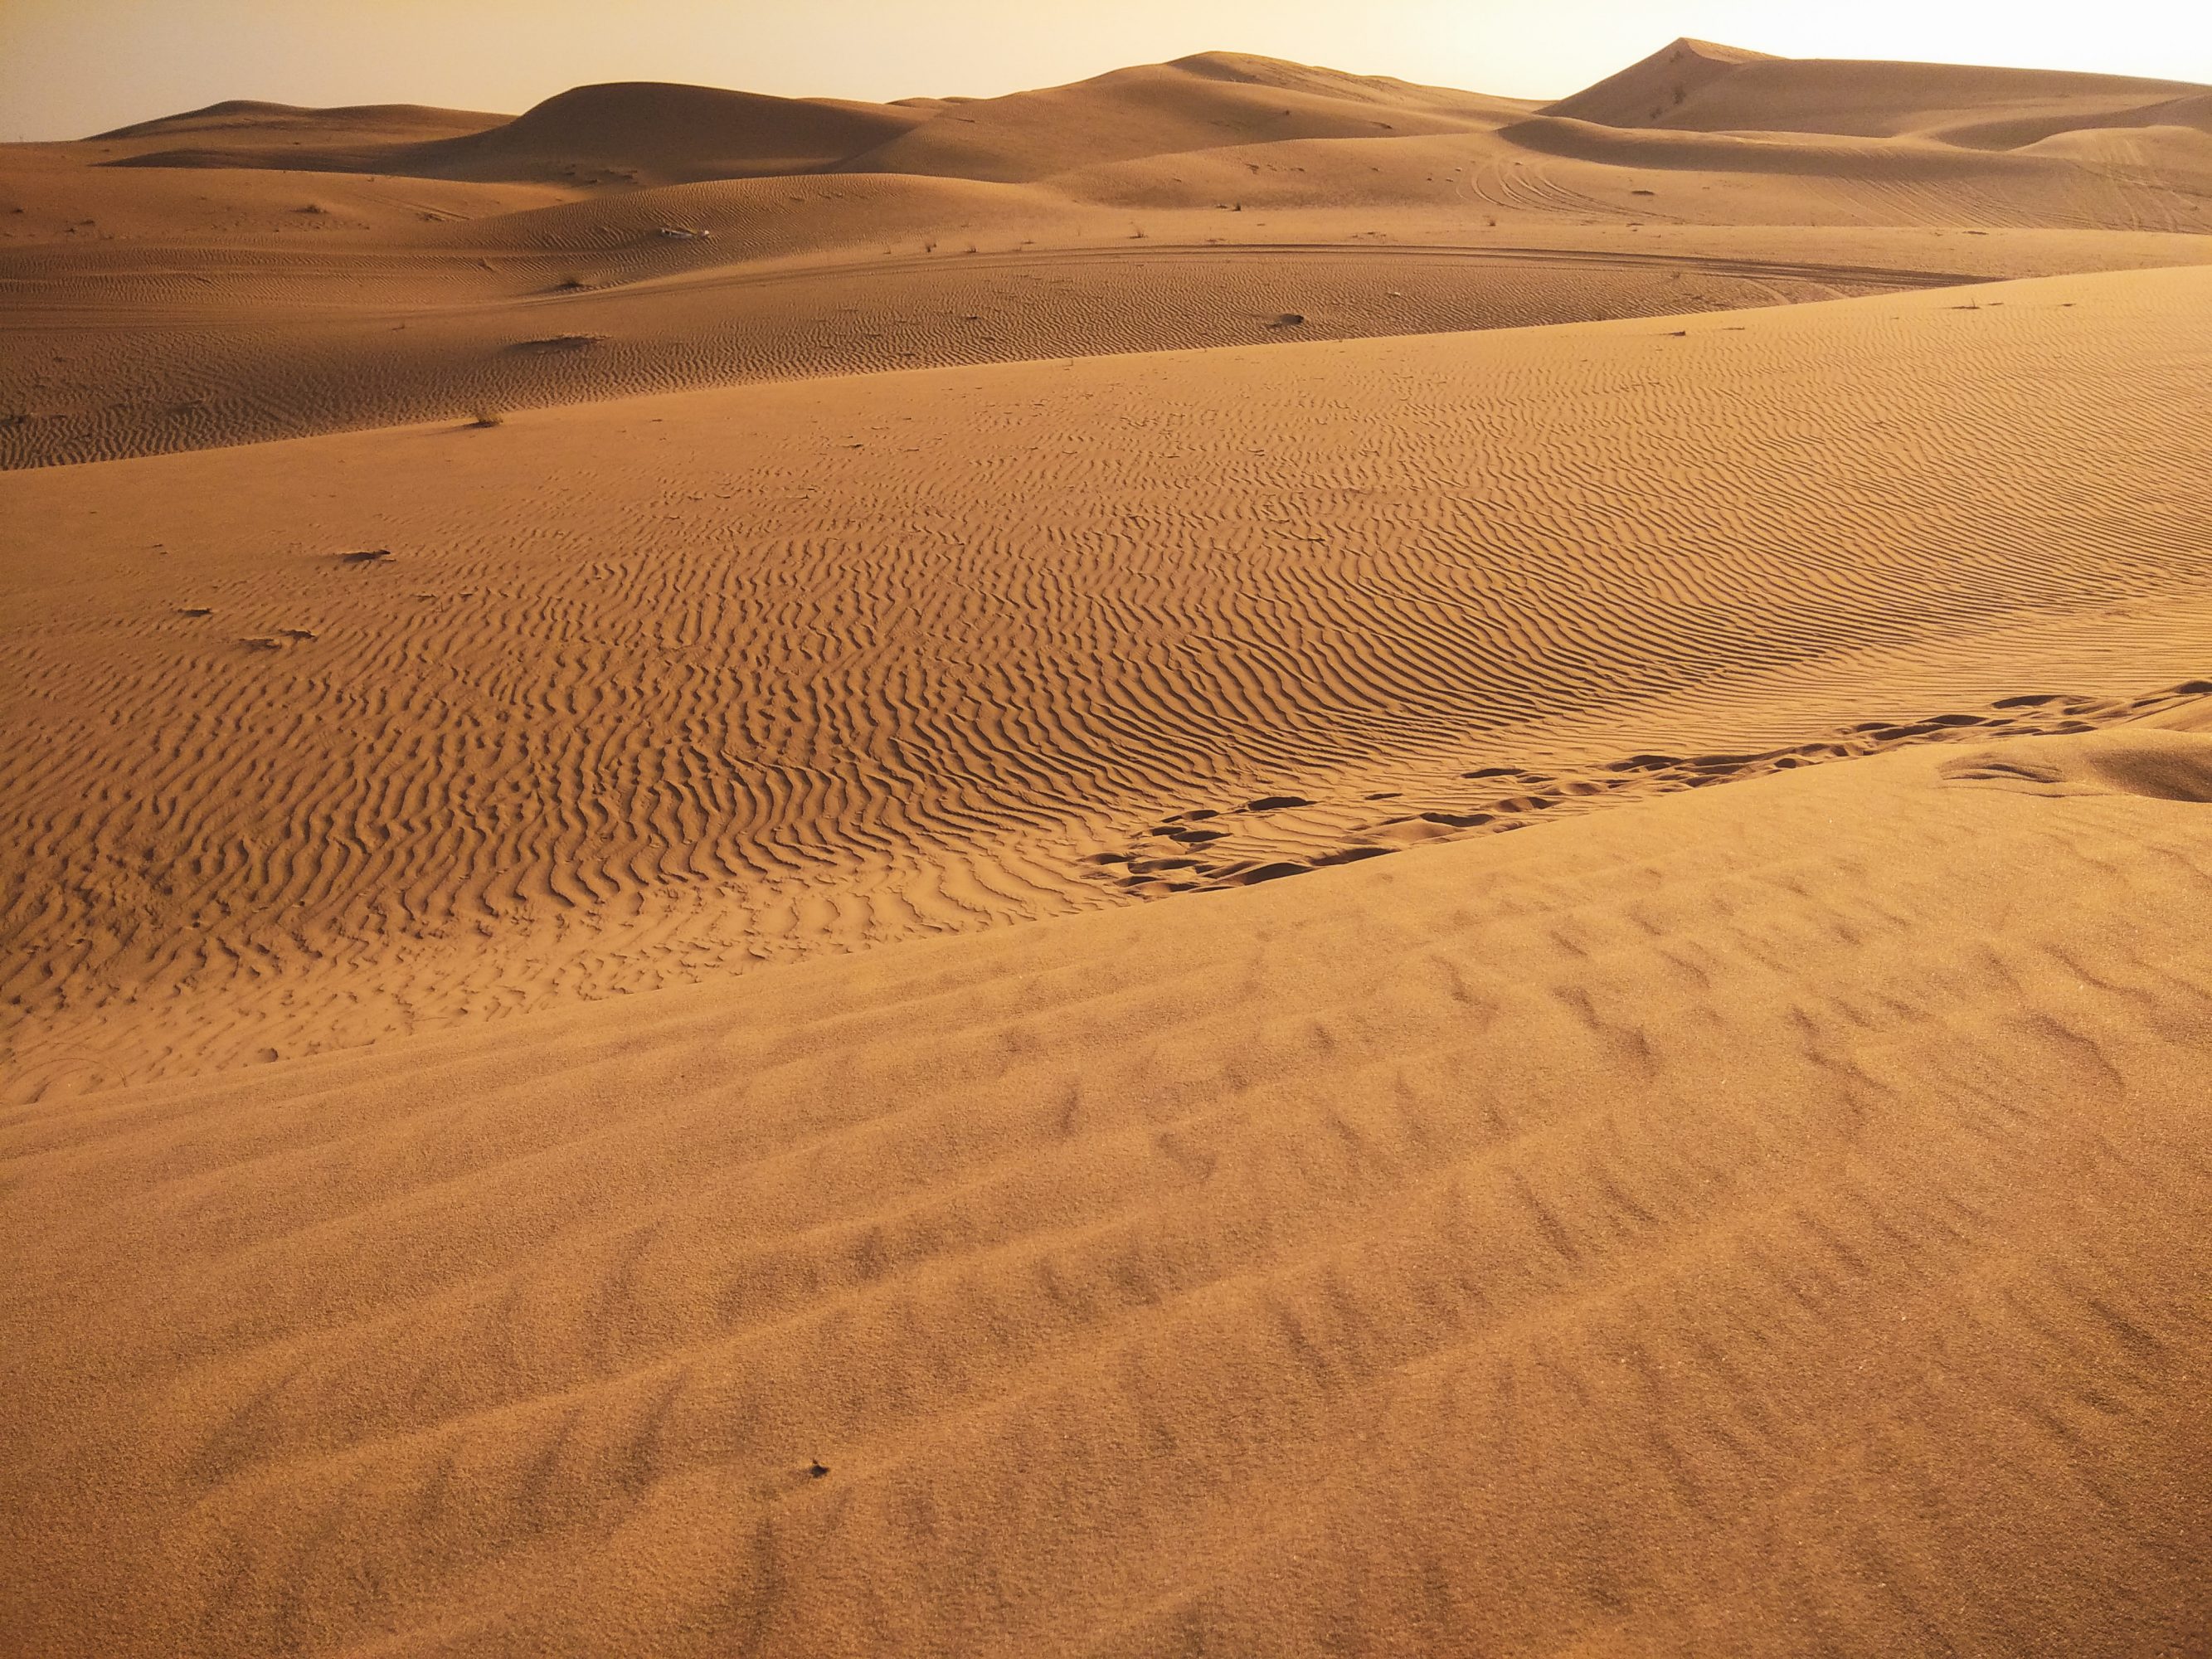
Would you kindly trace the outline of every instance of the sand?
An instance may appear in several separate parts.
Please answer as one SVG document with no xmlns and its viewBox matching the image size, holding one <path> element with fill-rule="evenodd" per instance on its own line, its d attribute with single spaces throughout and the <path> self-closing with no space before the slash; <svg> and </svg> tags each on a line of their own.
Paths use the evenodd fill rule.
<svg viewBox="0 0 2212 1659">
<path fill-rule="evenodd" d="M 0 146 L 0 276 L 12 349 L 0 362 L 0 466 L 74 463 L 713 385 L 925 367 L 1676 315 L 2008 277 L 2206 263 L 2212 230 L 2212 93 L 2105 77 L 1805 64 L 1737 64 L 1700 97 L 1777 67 L 1806 80 L 1739 91 L 1725 115 L 1746 131 L 1621 126 L 1603 87 L 1548 108 L 1214 53 L 1042 92 L 919 108 L 768 99 L 701 88 L 580 88 L 515 118 L 402 107 L 321 112 L 225 106 L 73 145 Z M 1878 135 L 1848 119 L 1804 131 L 1814 92 L 1885 111 Z M 1646 64 L 1628 73 L 1635 88 L 1675 71 Z"/>
<path fill-rule="evenodd" d="M 526 114 L 226 105 L 70 146 L 0 147 L 0 1647 L 27 1654 L 2186 1653 L 2209 1631 L 2212 958 L 2203 944 L 2212 881 L 2212 93 L 2106 76 L 1783 61 L 1687 41 L 1552 107 L 1217 53 L 1015 98 L 872 106 L 689 88 L 581 88 Z"/>
</svg>

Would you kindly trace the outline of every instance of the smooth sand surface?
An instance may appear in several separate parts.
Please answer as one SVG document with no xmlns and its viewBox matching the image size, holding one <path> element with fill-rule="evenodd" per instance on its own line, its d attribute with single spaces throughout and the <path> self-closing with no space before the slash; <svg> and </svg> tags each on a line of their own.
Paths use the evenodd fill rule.
<svg viewBox="0 0 2212 1659">
<path fill-rule="evenodd" d="M 1007 99 L 867 105 L 681 88 L 585 87 L 523 114 L 232 104 L 0 157 L 0 1651 L 27 1655 L 2191 1654 L 2212 1631 L 2212 92 L 2105 76 L 1780 60 L 1688 40 L 1553 106 L 1217 53 Z"/>
</svg>

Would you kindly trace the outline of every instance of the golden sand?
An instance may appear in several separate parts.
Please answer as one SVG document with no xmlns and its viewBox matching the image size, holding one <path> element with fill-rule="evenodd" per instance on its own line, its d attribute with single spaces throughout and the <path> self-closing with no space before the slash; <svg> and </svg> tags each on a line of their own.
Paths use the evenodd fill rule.
<svg viewBox="0 0 2212 1659">
<path fill-rule="evenodd" d="M 75 145 L 0 147 L 0 1649 L 23 1655 L 2192 1653 L 2212 1626 L 2212 91 L 2100 76 L 1777 60 L 1687 41 L 1552 108 L 1218 53 L 1001 100 L 872 106 L 667 88 L 583 88 L 521 116 L 230 105 Z"/>
</svg>

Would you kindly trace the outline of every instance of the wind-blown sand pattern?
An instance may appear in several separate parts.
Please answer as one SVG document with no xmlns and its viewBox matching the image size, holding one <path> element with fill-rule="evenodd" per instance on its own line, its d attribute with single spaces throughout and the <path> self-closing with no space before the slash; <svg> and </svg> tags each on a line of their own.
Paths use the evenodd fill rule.
<svg viewBox="0 0 2212 1659">
<path fill-rule="evenodd" d="M 642 990 L 762 957 L 987 925 L 1112 902 L 1115 886 L 1091 861 L 1170 814 L 1273 796 L 1421 792 L 1468 770 L 1775 746 L 2041 692 L 2132 697 L 2203 672 L 2212 571 L 2202 501 L 2172 483 L 2212 472 L 2212 270 L 2052 279 L 1709 319 L 920 373 L 574 408 L 486 431 L 449 426 L 23 473 L 8 482 L 6 664 L 21 711 L 2 781 L 21 875 L 8 922 L 25 947 L 7 1012 L 18 1085 L 112 1082 L 310 1051 L 564 996 Z M 522 516 L 502 478 L 536 480 Z M 120 1031 L 115 1009 L 169 1007 Z M 2002 443 L 2002 468 L 1957 462 Z"/>
<path fill-rule="evenodd" d="M 2206 1043 L 2212 994 L 2202 942 L 2212 733 L 2022 740 L 2090 793 L 2046 797 L 1942 768 L 1929 749 L 1784 775 L 1252 890 L 811 964 L 526 1030 L 148 1093 L 17 1121 L 8 1398 L 55 1528 L 23 1538 L 87 1650 L 766 1652 L 1313 1650 L 1349 1629 L 1366 1650 L 2184 1650 L 2205 1614 Z M 2114 787 L 2158 763 L 2182 789 Z"/>
<path fill-rule="evenodd" d="M 583 88 L 524 114 L 228 105 L 74 145 L 0 148 L 0 1647 L 32 1655 L 2192 1653 L 2212 1629 L 2212 91 L 2107 77 L 1780 60 L 1687 41 L 1552 107 L 1218 54 L 1008 99 L 872 106 L 670 88 Z"/>
</svg>

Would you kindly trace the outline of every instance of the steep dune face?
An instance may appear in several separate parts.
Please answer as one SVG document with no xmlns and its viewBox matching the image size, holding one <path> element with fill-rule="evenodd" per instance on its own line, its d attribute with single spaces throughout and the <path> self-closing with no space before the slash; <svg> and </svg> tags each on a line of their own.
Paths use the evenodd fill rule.
<svg viewBox="0 0 2212 1659">
<path fill-rule="evenodd" d="M 1644 177 L 1643 191 L 1673 210 L 1713 211 L 1706 204 L 1716 187 L 1729 191 L 1731 210 L 1746 220 L 1814 225 L 1859 218 L 1936 228 L 2114 228 L 2195 236 L 2212 226 L 2212 139 L 2182 127 L 2094 127 L 2064 131 L 2013 147 L 1854 138 L 1822 133 L 1721 133 L 1613 127 L 1547 115 L 1513 124 L 1497 134 L 1545 170 L 1557 187 Z M 2045 124 L 2033 122 L 2018 131 L 2042 134 Z"/>
<path fill-rule="evenodd" d="M 1543 1651 L 2185 1651 L 2205 1617 L 2212 1119 L 2202 1075 L 2212 995 L 2200 924 L 2212 891 L 2203 799 L 2146 787 L 2123 732 L 2017 750 L 2102 778 L 2096 790 L 2029 794 L 1923 750 L 1811 769 L 1222 897 L 893 951 L 410 1051 L 13 1115 L 0 1318 L 0 1479 L 10 1631 L 41 1654 L 933 1654 Z M 2212 736 L 2169 732 L 2160 753 L 2212 777 Z"/>
<path fill-rule="evenodd" d="M 7 720 L 10 1073 L 21 1093 L 290 1054 L 568 997 L 645 988 L 758 961 L 1091 908 L 1569 811 L 1645 787 L 1728 775 L 1697 758 L 1834 741 L 1845 727 L 2006 730 L 2008 696 L 2131 697 L 2203 674 L 2208 562 L 2201 505 L 2172 483 L 2211 471 L 2203 270 L 2062 279 L 1663 322 L 947 371 L 694 394 L 520 417 L 497 431 L 447 426 L 9 475 L 4 489 Z"/>
</svg>

